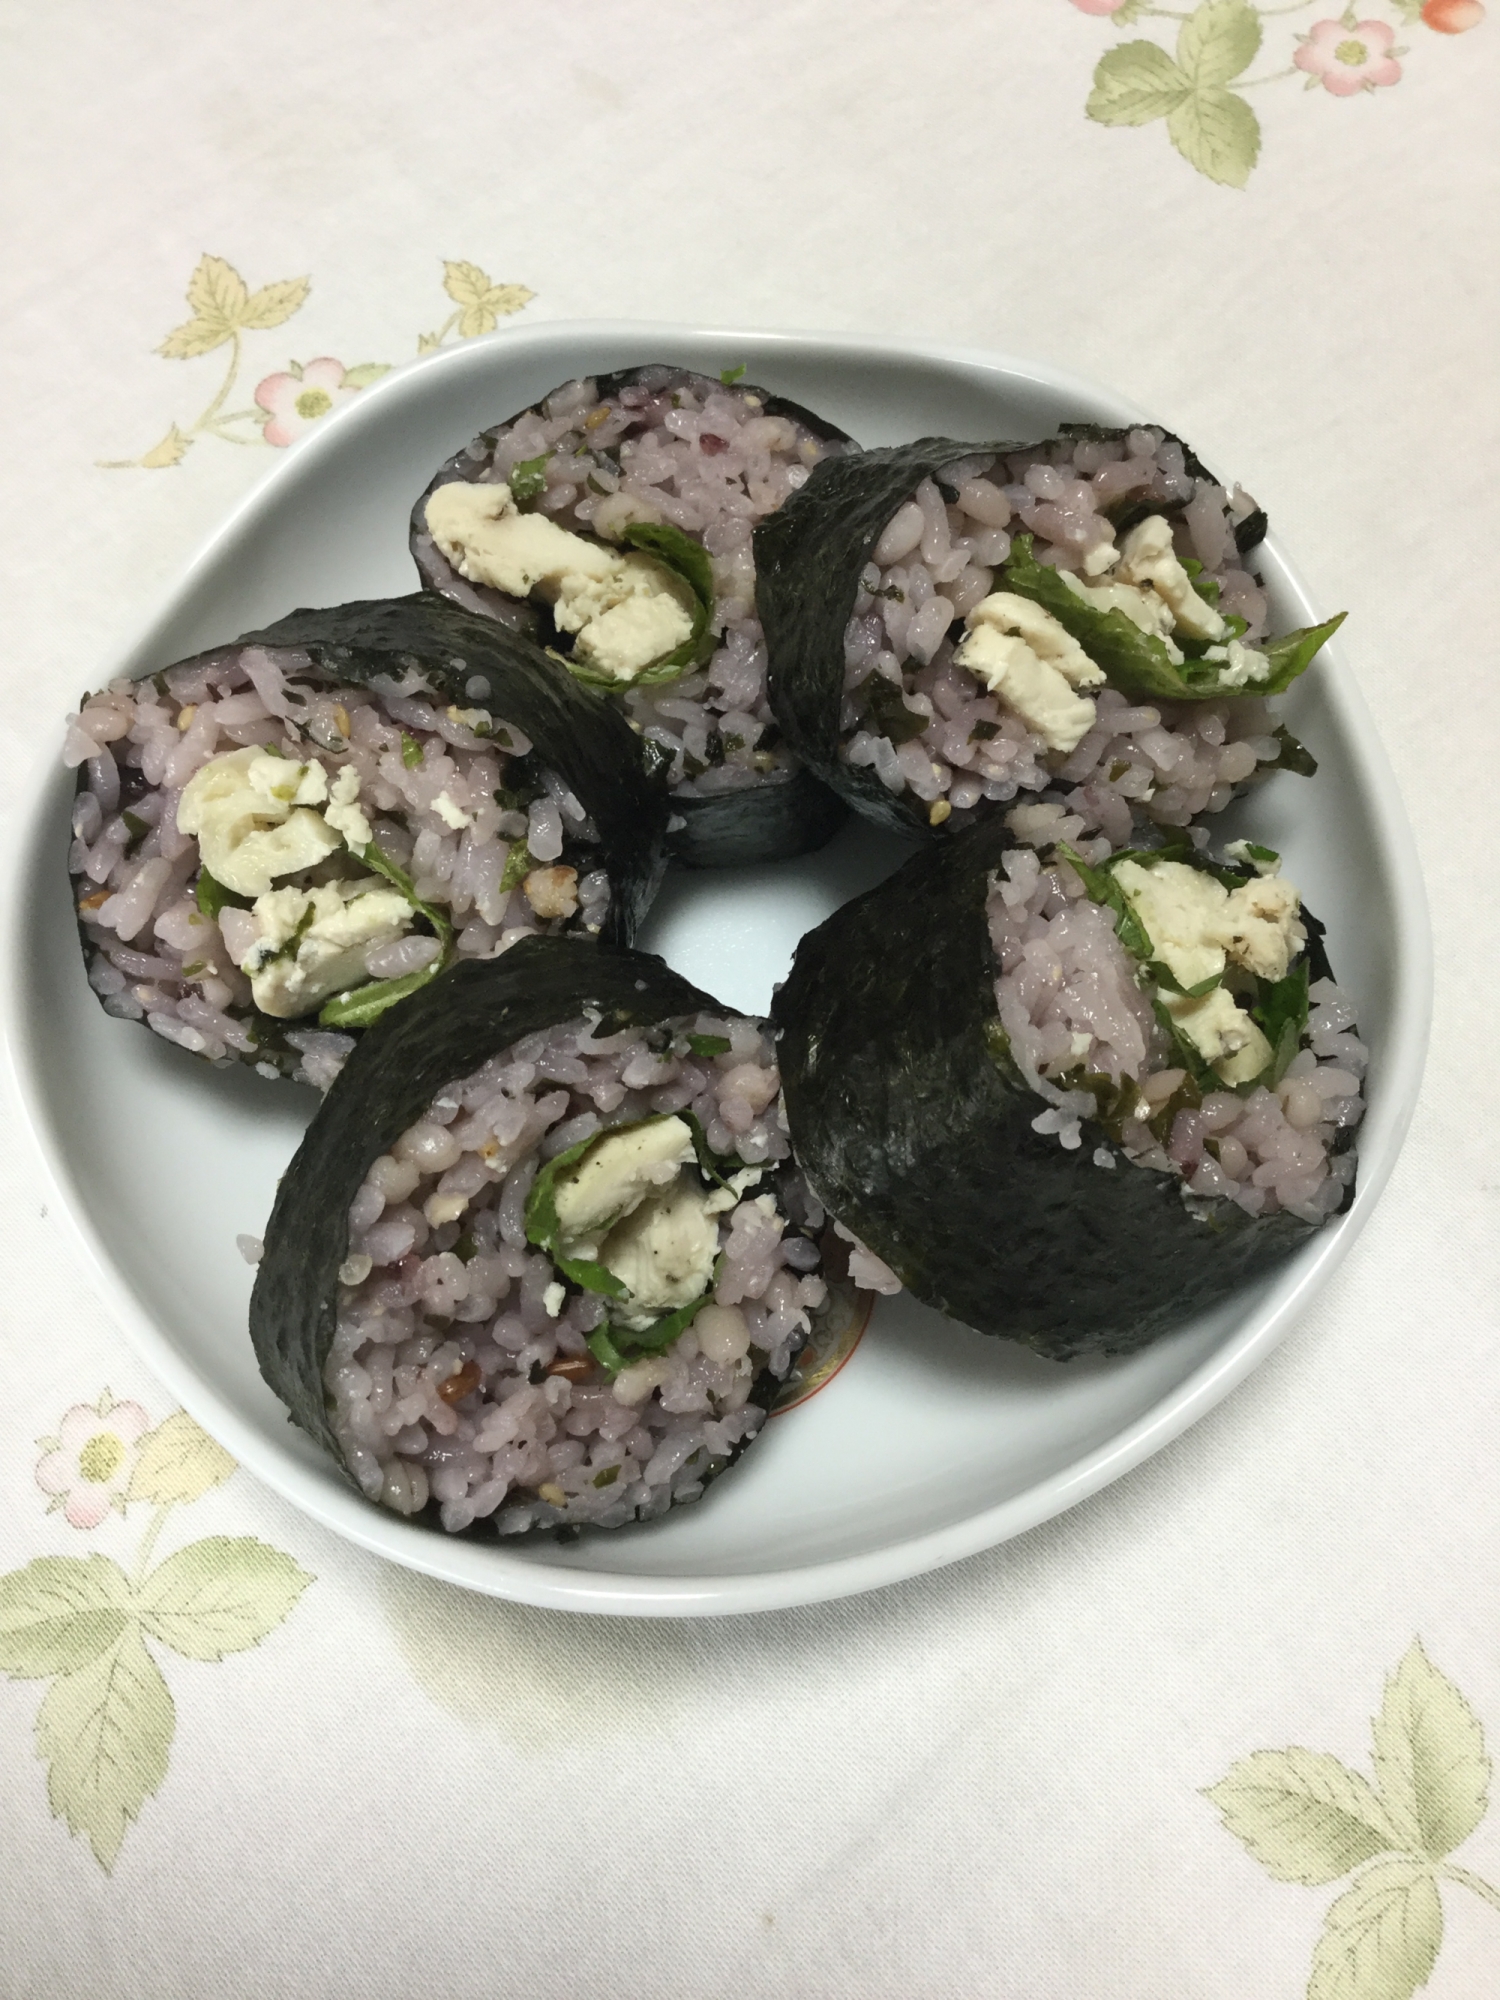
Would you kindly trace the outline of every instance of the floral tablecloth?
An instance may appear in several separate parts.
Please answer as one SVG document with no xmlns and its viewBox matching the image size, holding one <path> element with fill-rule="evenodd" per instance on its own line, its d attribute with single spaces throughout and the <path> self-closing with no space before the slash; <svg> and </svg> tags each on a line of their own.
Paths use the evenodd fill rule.
<svg viewBox="0 0 1500 2000">
<path fill-rule="evenodd" d="M 1436 1039 L 1414 1131 L 1377 1219 L 1293 1338 L 1224 1408 L 1103 1496 L 1010 1546 L 899 1588 L 823 1608 L 715 1625 L 576 1620 L 467 1597 L 345 1546 L 258 1485 L 163 1394 L 86 1289 L 47 1207 L 31 1142 L 13 1115 L 0 1161 L 0 1295 L 7 1390 L 0 1418 L 0 1993 L 10 1997 L 391 1994 L 947 1995 L 1479 2000 L 1500 1966 L 1500 1836 L 1488 1748 L 1500 1735 L 1495 1201 L 1494 895 L 1471 808 L 1495 797 L 1496 210 L 1500 27 L 1476 0 L 1253 6 L 1245 0 L 869 0 L 461 6 L 457 0 L 76 4 L 5 14 L 7 437 L 4 461 L 5 769 L 18 774 L 58 744 L 62 714 L 242 492 L 395 361 L 543 318 L 613 316 L 901 333 L 1034 355 L 1114 383 L 1264 498 L 1322 602 L 1353 606 L 1347 643 L 1412 809 L 1433 900 L 1439 974 Z"/>
</svg>

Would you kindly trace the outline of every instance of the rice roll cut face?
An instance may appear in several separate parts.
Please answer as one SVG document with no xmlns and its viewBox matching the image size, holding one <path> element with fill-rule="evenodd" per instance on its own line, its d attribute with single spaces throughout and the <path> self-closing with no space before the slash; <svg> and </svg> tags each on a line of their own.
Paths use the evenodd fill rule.
<svg viewBox="0 0 1500 2000">
<path fill-rule="evenodd" d="M 143 1022 L 162 1037 L 214 1062 L 239 1060 L 325 1088 L 359 1031 L 456 961 L 496 957 L 527 935 L 577 931 L 627 943 L 662 870 L 665 803 L 642 773 L 631 733 L 615 711 L 551 667 L 527 639 L 427 594 L 305 612 L 140 681 L 122 681 L 87 699 L 70 726 L 65 755 L 80 769 L 69 863 L 89 979 L 108 1013 Z"/>
<path fill-rule="evenodd" d="M 816 1234 L 823 1220 L 792 1166 L 768 1024 L 733 1014 L 644 954 L 604 952 L 582 941 L 537 937 L 496 963 L 459 966 L 365 1038 L 323 1106 L 279 1191 L 252 1302 L 252 1332 L 266 1378 L 372 1500 L 452 1532 L 479 1525 L 503 1535 L 650 1519 L 698 1495 L 756 1437 L 815 1319 L 830 1304 Z"/>
<path fill-rule="evenodd" d="M 1219 486 L 1180 441 L 1152 427 L 1114 432 L 1076 426 L 1044 444 L 1023 448 L 931 439 L 827 466 L 756 538 L 775 707 L 790 741 L 820 774 L 867 814 L 901 831 L 953 830 L 998 805 L 1041 797 L 1061 802 L 1121 847 L 1139 824 L 1184 827 L 1278 767 L 1308 772 L 1313 761 L 1268 708 L 1341 621 L 1269 639 L 1266 595 L 1247 564 L 1266 519 L 1244 493 Z"/>
<path fill-rule="evenodd" d="M 814 466 L 850 445 L 843 431 L 763 389 L 657 365 L 565 383 L 537 405 L 477 438 L 443 466 L 412 512 L 412 550 L 427 587 L 536 637 L 574 674 L 619 702 L 672 795 L 674 855 L 692 865 L 724 865 L 782 858 L 823 844 L 844 816 L 839 803 L 803 771 L 782 738 L 766 698 L 765 646 L 756 608 L 753 529 L 804 484 Z"/>
<path fill-rule="evenodd" d="M 1136 1348 L 1274 1266 L 1351 1198 L 1367 1051 L 1354 1034 L 1355 1005 L 1331 980 L 1316 923 L 1265 848 L 1230 866 L 1206 863 L 1186 841 L 1089 862 L 1065 843 L 1043 857 L 988 820 L 922 855 L 804 939 L 775 1007 L 792 1140 L 815 1198 L 917 1297 L 982 1331 L 1016 1339 L 1051 1357 Z"/>
</svg>

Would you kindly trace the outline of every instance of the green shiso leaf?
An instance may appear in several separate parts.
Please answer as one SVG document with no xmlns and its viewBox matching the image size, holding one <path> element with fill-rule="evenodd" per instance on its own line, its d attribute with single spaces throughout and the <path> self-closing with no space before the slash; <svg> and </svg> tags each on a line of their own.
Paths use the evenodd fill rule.
<svg viewBox="0 0 1500 2000">
<path fill-rule="evenodd" d="M 127 809 L 122 813 L 121 818 L 131 837 L 127 852 L 144 839 L 151 829 L 149 823 Z"/>
<path fill-rule="evenodd" d="M 620 1353 L 612 1339 L 606 1323 L 597 1328 L 587 1336 L 586 1344 L 595 1357 L 611 1376 L 619 1373 L 627 1365 L 627 1357 Z"/>
<path fill-rule="evenodd" d="M 1148 1121 L 1148 1127 L 1161 1146 L 1167 1146 L 1176 1117 L 1181 1110 L 1195 1110 L 1201 1105 L 1203 1093 L 1190 1072 Z M 1213 1087 L 1220 1087 L 1216 1078 Z"/>
<path fill-rule="evenodd" d="M 704 1128 L 695 1113 L 683 1110 L 669 1115 L 677 1116 L 687 1124 L 692 1135 L 698 1165 L 705 1178 L 721 1187 L 729 1187 L 725 1172 L 741 1170 L 745 1164 L 736 1156 L 716 1156 L 709 1146 Z"/>
<path fill-rule="evenodd" d="M 520 885 L 528 874 L 538 865 L 524 841 L 513 843 L 510 848 L 503 868 L 499 886 L 500 892 L 508 892 Z"/>
<path fill-rule="evenodd" d="M 701 544 L 670 523 L 631 522 L 622 530 L 622 539 L 631 546 L 649 555 L 687 582 L 706 611 L 711 609 L 714 596 L 714 578 L 711 558 Z"/>
<path fill-rule="evenodd" d="M 366 866 L 389 881 L 428 922 L 442 944 L 445 958 L 452 941 L 452 927 L 442 911 L 418 898 L 411 878 L 384 854 L 376 842 L 372 841 L 363 847 L 351 847 L 350 851 Z"/>
<path fill-rule="evenodd" d="M 906 704 L 902 689 L 883 676 L 872 674 L 864 684 L 865 706 L 877 733 L 898 745 L 923 735 L 929 727 L 930 719 L 911 710 Z"/>
<path fill-rule="evenodd" d="M 1212 607 L 1217 609 L 1220 595 L 1220 584 L 1217 578 L 1204 576 L 1204 565 L 1195 558 L 1183 558 L 1182 563 L 1196 594 Z"/>
<path fill-rule="evenodd" d="M 445 969 L 453 955 L 453 928 L 442 911 L 418 898 L 411 878 L 373 842 L 349 849 L 363 864 L 389 881 L 428 922 L 441 945 L 437 956 L 426 966 L 397 979 L 367 983 L 335 996 L 318 1012 L 319 1025 L 333 1029 L 365 1028 L 393 1006 L 427 985 Z M 310 907 L 304 918 L 304 926 L 313 913 Z"/>
<path fill-rule="evenodd" d="M 993 1062 L 1008 1076 L 1019 1076 L 1020 1072 L 1014 1058 L 1010 1037 L 996 1015 L 985 1022 L 982 1031 L 982 1038 L 987 1053 Z"/>
<path fill-rule="evenodd" d="M 669 523 L 635 523 L 627 524 L 621 538 L 680 577 L 689 586 L 695 600 L 690 635 L 683 643 L 635 676 L 632 685 L 653 685 L 675 679 L 708 659 L 715 645 L 710 625 L 715 595 L 712 561 L 703 546 Z"/>
<path fill-rule="evenodd" d="M 1273 1050 L 1272 1060 L 1257 1082 L 1273 1087 L 1281 1080 L 1300 1047 L 1306 1028 L 1309 1010 L 1309 965 L 1304 955 L 1280 981 L 1258 980 L 1258 999 L 1251 1009 L 1252 1017 L 1264 1032 Z"/>
<path fill-rule="evenodd" d="M 579 1161 L 601 1135 L 595 1132 L 541 1165 L 528 1193 L 524 1207 L 524 1226 L 527 1239 L 556 1259 L 557 1236 L 560 1226 L 555 1203 L 557 1179 Z M 628 1125 L 609 1128 L 616 1132 L 631 1129 Z"/>
<path fill-rule="evenodd" d="M 350 1029 L 367 1027 L 393 1006 L 428 985 L 445 967 L 441 954 L 425 967 L 396 979 L 367 983 L 336 996 L 324 1005 L 318 1015 L 319 1025 L 331 1029 Z"/>
<path fill-rule="evenodd" d="M 1145 969 L 1160 990 L 1168 992 L 1176 996 L 1195 999 L 1204 997 L 1222 983 L 1223 974 L 1215 974 L 1191 986 L 1183 986 L 1168 964 L 1154 958 L 1146 962 Z"/>
<path fill-rule="evenodd" d="M 295 959 L 300 943 L 312 925 L 317 911 L 314 904 L 310 899 L 292 932 L 277 948 L 265 954 L 260 963 L 264 965 L 290 958 Z"/>
<path fill-rule="evenodd" d="M 1343 612 L 1320 625 L 1290 632 L 1258 648 L 1271 664 L 1263 680 L 1224 687 L 1222 666 L 1198 656 L 1175 663 L 1161 637 L 1143 632 L 1119 609 L 1103 611 L 1079 596 L 1058 570 L 1036 561 L 1032 536 L 1018 535 L 1002 572 L 1006 587 L 1034 601 L 1053 614 L 1103 670 L 1109 684 L 1134 699 L 1206 700 L 1226 696 L 1267 696 L 1283 692 L 1304 670 L 1344 620 Z M 1216 602 L 1218 590 L 1194 579 L 1195 590 L 1210 603 Z"/>
<path fill-rule="evenodd" d="M 418 767 L 422 762 L 424 754 L 423 747 L 411 734 L 401 730 L 401 759 L 403 766 L 409 769 Z"/>
<path fill-rule="evenodd" d="M 540 498 L 546 487 L 545 469 L 550 454 L 544 453 L 534 458 L 520 462 L 512 469 L 508 482 L 512 497 L 518 508 L 525 509 Z"/>
<path fill-rule="evenodd" d="M 1096 1106 L 1093 1116 L 1113 1141 L 1121 1144 L 1125 1124 L 1134 1115 L 1139 1097 L 1138 1087 L 1133 1079 L 1126 1076 L 1117 1081 L 1105 1074 L 1078 1069 L 1057 1078 L 1060 1089 L 1086 1091 L 1094 1097 Z"/>
<path fill-rule="evenodd" d="M 1269 695 L 1282 692 L 1308 667 L 1319 650 L 1346 620 L 1347 613 L 1342 612 L 1311 628 L 1301 628 L 1267 641 L 1258 648 L 1272 663 L 1271 674 L 1263 681 L 1258 682 L 1240 692 Z"/>
<path fill-rule="evenodd" d="M 587 1291 L 615 1298 L 628 1298 L 628 1288 L 607 1267 L 594 1260 L 570 1258 L 560 1246 L 556 1198 L 559 1184 L 599 1141 L 679 1117 L 690 1129 L 698 1162 L 705 1178 L 722 1186 L 727 1185 L 701 1125 L 691 1112 L 674 1112 L 614 1125 L 592 1134 L 544 1164 L 534 1180 L 525 1205 L 524 1222 L 527 1239 L 548 1254 L 558 1272 Z M 682 1331 L 713 1290 L 712 1283 L 693 1304 L 661 1319 L 641 1333 L 614 1329 L 608 1338 L 635 1352 L 659 1351 Z M 600 1355 L 606 1366 L 617 1367 L 624 1362 L 610 1362 Z"/>
<path fill-rule="evenodd" d="M 741 380 L 746 372 L 746 364 L 740 363 L 722 370 L 719 379 L 724 386 L 732 386 Z"/>
<path fill-rule="evenodd" d="M 1193 699 L 1211 690 L 1193 687 L 1185 678 L 1183 666 L 1173 662 L 1160 637 L 1145 633 L 1119 610 L 1101 611 L 1078 596 L 1056 569 L 1035 561 L 1031 535 L 1017 535 L 1002 573 L 1006 588 L 1037 603 L 1058 619 L 1103 671 L 1109 684 L 1136 699 Z"/>
<path fill-rule="evenodd" d="M 1127 950 L 1143 966 L 1153 961 L 1153 948 L 1148 932 L 1109 869 L 1091 866 L 1066 843 L 1059 842 L 1056 850 L 1078 875 L 1090 899 L 1114 912 L 1116 933 Z"/>
<path fill-rule="evenodd" d="M 691 630 L 686 640 L 626 680 L 594 669 L 569 654 L 551 652 L 577 679 L 590 686 L 618 693 L 625 687 L 663 684 L 677 679 L 708 659 L 715 643 L 710 627 L 714 599 L 713 562 L 701 545 L 670 524 L 634 522 L 623 528 L 621 541 L 647 555 L 688 585 L 692 598 Z"/>
<path fill-rule="evenodd" d="M 602 1265 L 594 1261 L 569 1259 L 554 1250 L 550 1255 L 557 1270 L 587 1291 L 614 1297 L 627 1297 L 627 1288 L 615 1275 Z"/>
<path fill-rule="evenodd" d="M 690 1034 L 687 1038 L 687 1045 L 692 1054 L 699 1057 L 713 1057 L 730 1052 L 731 1044 L 728 1038 L 712 1035 Z"/>
<path fill-rule="evenodd" d="M 702 1293 L 694 1300 L 659 1319 L 643 1330 L 636 1331 L 610 1326 L 610 1337 L 620 1352 L 628 1352 L 627 1358 L 633 1359 L 645 1354 L 662 1352 L 674 1342 L 712 1298 L 722 1258 L 716 1261 L 715 1275 Z"/>
<path fill-rule="evenodd" d="M 1183 1032 L 1161 999 L 1153 995 L 1151 1003 L 1159 1023 L 1170 1041 L 1178 1059 L 1177 1066 L 1185 1070 L 1201 1093 L 1221 1091 L 1226 1087 L 1223 1081 L 1204 1059 L 1201 1053 Z"/>
<path fill-rule="evenodd" d="M 1317 761 L 1286 725 L 1281 725 L 1273 732 L 1280 748 L 1275 768 L 1291 771 L 1296 774 L 1309 777 L 1316 774 L 1318 767 Z"/>
<path fill-rule="evenodd" d="M 221 883 L 205 868 L 201 867 L 196 890 L 196 902 L 201 913 L 215 920 L 221 909 L 228 907 L 246 909 L 251 908 L 251 900 L 229 889 Z"/>
<path fill-rule="evenodd" d="M 602 1141 L 676 1117 L 688 1126 L 698 1163 L 706 1179 L 726 1187 L 722 1166 L 739 1164 L 735 1161 L 720 1162 L 709 1147 L 704 1129 L 694 1113 L 679 1110 L 612 1125 L 592 1134 L 543 1164 L 534 1180 L 524 1208 L 524 1225 L 528 1240 L 544 1250 L 570 1277 L 581 1271 L 601 1274 L 596 1278 L 576 1277 L 576 1281 L 587 1289 L 623 1296 L 625 1287 L 601 1266 L 576 1260 L 566 1264 L 559 1250 L 559 1221 L 556 1208 L 557 1185 L 592 1147 Z"/>
</svg>

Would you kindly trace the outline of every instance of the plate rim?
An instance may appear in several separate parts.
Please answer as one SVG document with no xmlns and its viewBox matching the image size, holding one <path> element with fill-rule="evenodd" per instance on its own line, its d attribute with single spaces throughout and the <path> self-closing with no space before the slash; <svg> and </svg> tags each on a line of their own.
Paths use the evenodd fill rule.
<svg viewBox="0 0 1500 2000">
<path fill-rule="evenodd" d="M 1402 939 L 1393 969 L 1389 1039 L 1365 1129 L 1379 1135 L 1374 1162 L 1361 1168 L 1351 1209 L 1324 1228 L 1273 1280 L 1263 1306 L 1196 1368 L 1114 1436 L 1015 1495 L 953 1522 L 853 1555 L 783 1568 L 685 1576 L 630 1575 L 522 1559 L 500 1545 L 443 1537 L 374 1510 L 354 1489 L 335 1485 L 255 1429 L 163 1332 L 118 1271 L 84 1209 L 31 1045 L 25 945 L 29 886 L 56 860 L 47 845 L 59 775 L 55 744 L 35 758 L 15 823 L 23 832 L 18 866 L 0 886 L 0 933 L 9 945 L 0 974 L 0 1029 L 8 1082 L 41 1165 L 43 1183 L 92 1290 L 161 1385 L 253 1475 L 314 1520 L 367 1551 L 462 1588 L 544 1609 L 621 1616 L 706 1617 L 784 1610 L 883 1588 L 980 1553 L 1057 1516 L 1144 1462 L 1213 1408 L 1277 1347 L 1353 1246 L 1389 1180 L 1415 1110 L 1425 1063 L 1433 1004 L 1433 956 L 1428 905 L 1411 824 L 1371 711 L 1337 641 L 1326 648 L 1324 690 L 1362 780 Z M 440 372 L 485 374 L 496 354 L 583 342 L 607 346 L 694 341 L 746 346 L 772 366 L 778 350 L 858 361 L 864 354 L 990 372 L 1050 389 L 1120 422 L 1161 421 L 1106 385 L 1022 355 L 904 337 L 591 319 L 534 322 L 403 363 L 287 452 L 204 539 L 107 667 L 106 678 L 141 670 L 168 627 L 190 611 L 233 546 L 363 425 L 383 424 L 391 404 L 422 394 L 411 386 Z M 1306 586 L 1272 534 L 1264 545 L 1286 587 L 1312 608 Z"/>
</svg>

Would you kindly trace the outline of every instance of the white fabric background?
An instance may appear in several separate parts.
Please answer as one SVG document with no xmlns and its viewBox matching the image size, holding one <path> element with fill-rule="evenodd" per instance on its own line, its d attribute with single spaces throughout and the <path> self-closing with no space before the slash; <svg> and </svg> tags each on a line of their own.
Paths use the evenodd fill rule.
<svg viewBox="0 0 1500 2000">
<path fill-rule="evenodd" d="M 63 5 L 4 8 L 3 312 L 10 391 L 0 492 L 5 638 L 0 755 L 12 771 L 53 752 L 62 714 L 272 454 L 204 439 L 172 470 L 109 471 L 209 400 L 223 357 L 171 364 L 154 355 L 204 250 L 229 258 L 253 285 L 308 272 L 313 295 L 292 326 L 258 341 L 246 385 L 295 355 L 399 361 L 446 313 L 439 260 L 462 257 L 537 294 L 524 319 L 612 316 L 903 333 L 1030 354 L 1113 382 L 1260 495 L 1321 603 L 1353 607 L 1346 642 L 1415 818 L 1437 931 L 1437 1031 L 1417 1124 L 1379 1214 L 1313 1313 L 1259 1375 L 1172 1449 L 1075 1513 L 1006 1548 L 911 1585 L 818 1610 L 705 1626 L 590 1623 L 487 1603 L 391 1570 L 322 1533 L 242 1473 L 198 1505 L 194 1532 L 257 1533 L 315 1575 L 294 1613 L 256 1650 L 171 1672 L 178 1726 L 170 1773 L 107 1875 L 51 1815 L 31 1739 L 36 1683 L 0 1683 L 0 1994 L 134 1996 L 717 1994 L 1213 2000 L 1301 1994 L 1330 1890 L 1275 1883 L 1223 1829 L 1201 1791 L 1251 1750 L 1301 1742 L 1367 1769 L 1369 1716 L 1414 1634 L 1500 1737 L 1496 1254 L 1495 897 L 1484 855 L 1496 798 L 1496 142 L 1500 25 L 1449 38 L 1413 24 L 1402 85 L 1344 102 L 1291 85 L 1260 94 L 1264 155 L 1243 193 L 1192 173 L 1156 129 L 1107 131 L 1082 115 L 1093 66 L 1117 32 L 1058 0 L 492 4 L 421 0 Z M 163 1417 L 169 1405 L 84 1288 L 42 1206 L 30 1144 L 11 1117 L 0 1153 L 0 1564 L 83 1548 L 35 1488 L 36 1439 L 105 1383 Z M 1500 1958 L 1500 1915 L 1455 1892 L 1431 1996 L 1478 2000 Z M 1490 1881 L 1500 1874 L 1500 1814 L 1464 1855 Z"/>
</svg>

